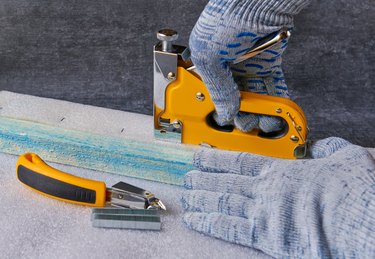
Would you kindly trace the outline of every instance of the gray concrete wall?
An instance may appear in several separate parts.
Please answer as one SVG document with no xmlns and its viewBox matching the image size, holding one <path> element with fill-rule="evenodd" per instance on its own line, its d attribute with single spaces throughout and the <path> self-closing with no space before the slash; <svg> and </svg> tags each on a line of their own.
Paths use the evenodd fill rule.
<svg viewBox="0 0 375 259">
<path fill-rule="evenodd" d="M 53 1 L 33 0 L 1 0 L 0 8 L 0 89 L 67 100 L 82 103 L 147 114 L 152 114 L 152 48 L 155 41 L 154 32 L 163 27 L 172 27 L 180 32 L 180 43 L 186 44 L 190 32 L 207 0 L 122 0 L 73 1 L 69 0 Z M 343 137 L 363 146 L 375 146 L 375 64 L 374 43 L 375 27 L 375 6 L 372 0 L 366 0 L 354 2 L 349 0 L 314 0 L 310 7 L 295 18 L 296 29 L 284 59 L 284 68 L 291 93 L 308 115 L 312 138 L 321 138 L 334 135 Z"/>
</svg>

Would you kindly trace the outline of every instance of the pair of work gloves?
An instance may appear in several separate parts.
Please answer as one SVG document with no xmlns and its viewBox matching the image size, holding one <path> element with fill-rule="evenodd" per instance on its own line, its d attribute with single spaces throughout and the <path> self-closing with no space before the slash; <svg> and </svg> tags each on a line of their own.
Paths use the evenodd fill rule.
<svg viewBox="0 0 375 259">
<path fill-rule="evenodd" d="M 277 258 L 370 258 L 375 256 L 375 163 L 374 159 L 365 148 L 354 145 L 340 138 L 329 138 L 313 143 L 310 148 L 310 158 L 296 161 L 270 158 L 257 155 L 209 149 L 203 149 L 195 154 L 194 161 L 197 170 L 189 172 L 185 178 L 186 190 L 182 198 L 182 203 L 185 210 L 184 221 L 188 227 L 210 236 L 257 249 Z M 239 90 L 249 91 L 288 98 L 288 93 L 281 67 L 281 56 L 287 45 L 287 41 L 282 42 L 250 59 L 236 65 L 231 62 L 248 50 L 260 39 L 283 28 L 291 29 L 293 25 L 293 16 L 308 4 L 309 0 L 211 0 L 205 8 L 193 30 L 190 39 L 192 59 L 209 91 L 216 108 L 215 118 L 220 125 L 233 124 L 239 129 L 246 132 L 254 128 L 267 132 L 278 130 L 282 125 L 277 118 L 238 112 L 240 99 Z"/>
</svg>

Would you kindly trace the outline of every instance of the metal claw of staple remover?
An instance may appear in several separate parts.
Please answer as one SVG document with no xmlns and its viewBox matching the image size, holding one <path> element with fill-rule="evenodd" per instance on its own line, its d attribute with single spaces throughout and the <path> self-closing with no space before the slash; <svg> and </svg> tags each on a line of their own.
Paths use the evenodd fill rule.
<svg viewBox="0 0 375 259">
<path fill-rule="evenodd" d="M 241 132 L 233 126 L 219 126 L 213 118 L 215 108 L 208 91 L 203 82 L 199 73 L 190 58 L 190 52 L 187 47 L 174 44 L 178 36 L 176 31 L 169 29 L 164 29 L 157 33 L 158 42 L 154 48 L 154 134 L 157 139 L 181 143 L 207 146 L 236 151 L 243 151 L 268 156 L 293 159 L 302 158 L 306 155 L 308 128 L 304 112 L 297 104 L 290 100 L 284 98 L 245 92 L 241 92 L 241 100 L 240 111 L 249 113 L 279 117 L 283 120 L 285 126 L 280 131 L 267 133 L 255 128 L 252 132 Z M 239 63 L 266 50 L 290 36 L 290 32 L 284 29 L 259 40 L 252 49 L 233 62 Z"/>
<path fill-rule="evenodd" d="M 75 176 L 58 170 L 49 166 L 37 155 L 33 153 L 27 153 L 19 157 L 16 168 L 18 179 L 24 184 L 38 192 L 49 197 L 68 202 L 83 205 L 95 207 L 104 207 L 108 205 L 116 207 L 135 209 L 147 209 L 166 210 L 164 204 L 150 192 L 135 186 L 122 182 L 118 183 L 107 189 L 104 182 L 87 179 Z"/>
<path fill-rule="evenodd" d="M 111 194 L 111 205 L 115 207 L 135 208 L 152 209 L 158 209 L 167 210 L 163 203 L 150 192 L 135 186 L 129 184 L 124 182 L 120 182 L 112 186 L 112 188 L 108 190 Z"/>
</svg>

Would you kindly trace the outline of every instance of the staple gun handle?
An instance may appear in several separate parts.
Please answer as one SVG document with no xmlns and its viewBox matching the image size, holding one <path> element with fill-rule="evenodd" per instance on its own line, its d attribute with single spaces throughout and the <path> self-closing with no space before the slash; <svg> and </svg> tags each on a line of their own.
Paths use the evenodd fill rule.
<svg viewBox="0 0 375 259">
<path fill-rule="evenodd" d="M 104 182 L 86 179 L 63 172 L 51 167 L 44 162 L 39 156 L 34 153 L 26 153 L 19 157 L 16 167 L 17 178 L 24 184 L 38 192 L 49 197 L 68 202 L 77 204 L 97 207 L 101 207 L 105 206 L 106 200 L 106 186 Z"/>
</svg>

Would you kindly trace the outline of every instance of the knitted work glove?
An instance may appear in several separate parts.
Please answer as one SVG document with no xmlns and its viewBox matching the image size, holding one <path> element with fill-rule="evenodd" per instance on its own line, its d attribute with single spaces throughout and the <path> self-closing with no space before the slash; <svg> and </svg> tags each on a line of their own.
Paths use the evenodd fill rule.
<svg viewBox="0 0 375 259">
<path fill-rule="evenodd" d="M 203 149 L 195 155 L 194 162 L 199 171 L 191 171 L 186 175 L 185 185 L 189 190 L 183 194 L 182 203 L 185 210 L 184 221 L 188 227 L 214 237 L 260 250 L 267 254 L 277 258 L 374 258 L 375 252 L 375 160 L 366 149 L 352 144 L 340 138 L 329 138 L 316 142 L 312 147 L 312 155 L 315 159 L 295 160 L 282 160 L 244 153 L 240 153 L 210 149 Z"/>
<path fill-rule="evenodd" d="M 192 54 L 192 59 L 209 91 L 217 112 L 215 118 L 219 125 L 233 124 L 242 131 L 247 132 L 258 126 L 265 132 L 279 130 L 282 124 L 280 119 L 268 116 L 258 116 L 246 113 L 238 113 L 240 105 L 240 90 L 289 98 L 287 88 L 281 67 L 281 56 L 287 45 L 287 39 L 254 57 L 235 65 L 231 63 L 245 53 L 259 40 L 268 35 L 283 28 L 291 29 L 293 25 L 293 16 L 308 4 L 309 0 L 210 0 L 197 22 L 191 34 L 189 43 Z"/>
</svg>

